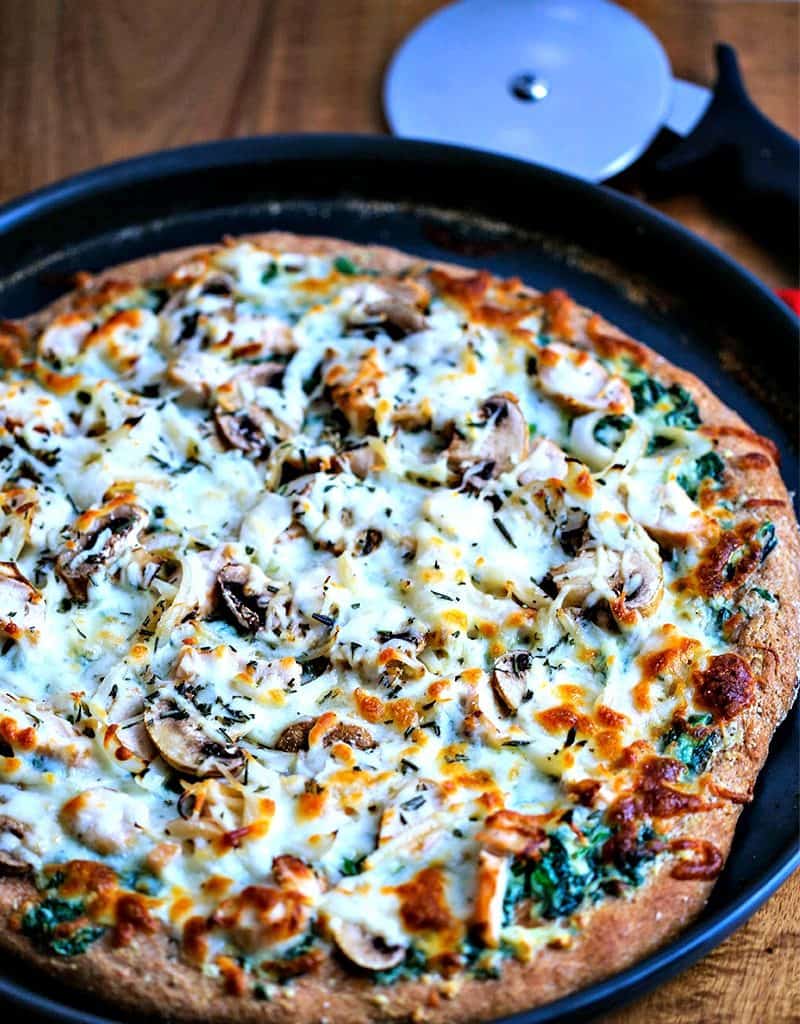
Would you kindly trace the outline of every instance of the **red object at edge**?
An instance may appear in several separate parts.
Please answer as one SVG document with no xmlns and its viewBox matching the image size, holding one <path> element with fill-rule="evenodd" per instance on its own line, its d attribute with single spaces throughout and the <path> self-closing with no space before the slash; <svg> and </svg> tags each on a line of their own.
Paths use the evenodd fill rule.
<svg viewBox="0 0 800 1024">
<path fill-rule="evenodd" d="M 800 289 L 788 288 L 776 289 L 776 294 L 800 317 Z"/>
</svg>

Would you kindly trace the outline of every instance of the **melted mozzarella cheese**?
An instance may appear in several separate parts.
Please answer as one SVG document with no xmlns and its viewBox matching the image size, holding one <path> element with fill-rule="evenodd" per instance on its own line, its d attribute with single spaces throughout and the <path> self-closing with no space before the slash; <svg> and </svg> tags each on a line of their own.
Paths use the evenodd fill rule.
<svg viewBox="0 0 800 1024">
<path fill-rule="evenodd" d="M 171 843 L 177 852 L 157 868 L 163 885 L 154 911 L 169 929 L 186 920 L 178 905 L 210 913 L 209 884 L 224 875 L 233 891 L 263 883 L 276 856 L 298 857 L 324 881 L 313 901 L 321 918 L 360 926 L 390 947 L 417 942 L 430 954 L 463 941 L 472 913 L 481 822 L 499 807 L 554 818 L 570 806 L 569 784 L 600 779 L 602 807 L 626 784 L 615 765 L 623 746 L 653 741 L 693 698 L 686 681 L 692 659 L 725 647 L 709 637 L 705 605 L 688 603 L 673 587 L 678 572 L 634 521 L 659 527 L 651 503 L 708 444 L 689 431 L 672 431 L 670 457 L 643 455 L 651 431 L 618 397 L 625 386 L 594 361 L 563 343 L 547 388 L 527 364 L 539 317 L 529 316 L 516 331 L 474 317 L 446 296 L 432 296 L 423 327 L 397 339 L 379 314 L 370 328 L 353 319 L 384 299 L 382 281 L 336 269 L 335 261 L 239 244 L 197 261 L 173 276 L 168 302 L 145 287 L 53 323 L 38 340 L 34 376 L 11 374 L 0 391 L 6 485 L 0 545 L 45 601 L 44 627 L 2 649 L 3 716 L 35 726 L 35 745 L 0 763 L 2 812 L 26 825 L 22 836 L 0 832 L 0 849 L 19 851 L 35 865 L 99 854 L 120 871 L 141 870 L 152 850 Z M 489 396 L 511 394 L 531 432 L 554 445 L 507 471 L 482 470 L 479 487 L 454 468 L 448 446 L 471 430 L 476 445 L 499 425 L 480 413 Z M 430 866 L 448 868 L 444 899 L 454 925 L 438 937 L 414 933 L 402 911 L 402 887 Z M 632 549 L 658 566 L 665 586 L 656 611 L 616 624 L 594 612 L 637 591 L 620 558 Z M 594 437 L 604 410 L 571 414 L 563 405 L 578 367 L 595 411 L 609 382 L 636 429 L 617 452 Z M 491 675 L 499 657 L 522 648 L 534 659 L 521 704 L 512 710 L 499 699 Z M 438 798 L 435 813 L 380 843 L 381 822 L 416 805 L 418 795 L 402 796 L 416 780 L 428 780 Z M 143 511 L 144 525 L 136 535 L 116 520 L 83 541 L 78 523 L 120 496 Z M 643 683 L 642 659 L 677 639 L 690 651 L 679 671 Z M 527 957 L 555 931 L 534 921 L 504 927 L 504 940 Z M 662 512 L 693 525 L 705 514 L 683 490 Z M 273 362 L 273 377 L 232 388 L 233 377 Z M 339 464 L 366 439 L 370 468 Z M 84 569 L 85 601 L 62 569 L 69 555 L 74 572 Z M 602 480 L 591 474 L 617 461 Z"/>
</svg>

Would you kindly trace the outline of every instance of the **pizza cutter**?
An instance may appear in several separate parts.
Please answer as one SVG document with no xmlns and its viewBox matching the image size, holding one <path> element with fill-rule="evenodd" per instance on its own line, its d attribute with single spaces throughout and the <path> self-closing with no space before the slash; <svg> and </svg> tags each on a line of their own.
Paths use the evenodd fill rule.
<svg viewBox="0 0 800 1024">
<path fill-rule="evenodd" d="M 800 153 L 798 142 L 767 119 L 749 99 L 741 79 L 734 51 L 729 46 L 717 46 L 718 79 L 714 91 L 673 76 L 668 58 L 656 35 L 630 12 L 609 0 L 460 0 L 437 11 L 413 30 L 395 53 L 384 79 L 384 108 L 390 128 L 397 135 L 468 146 L 529 160 L 596 183 L 611 178 L 640 158 L 659 135 L 657 159 L 648 154 L 642 181 L 650 194 L 689 189 L 727 201 L 731 211 L 796 256 L 800 204 L 798 184 Z"/>
</svg>

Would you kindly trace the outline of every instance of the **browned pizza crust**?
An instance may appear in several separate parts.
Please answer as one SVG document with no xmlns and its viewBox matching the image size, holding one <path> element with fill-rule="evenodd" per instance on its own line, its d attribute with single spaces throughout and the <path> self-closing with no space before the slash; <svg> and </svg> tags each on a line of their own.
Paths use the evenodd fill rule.
<svg viewBox="0 0 800 1024">
<path fill-rule="evenodd" d="M 427 1021 L 436 1024 L 487 1020 L 550 1001 L 617 972 L 661 946 L 690 922 L 704 906 L 713 883 L 673 879 L 669 862 L 629 897 L 609 900 L 582 914 L 585 924 L 569 948 L 544 948 L 529 965 L 507 960 L 499 980 L 466 979 L 460 982 L 401 982 L 383 988 L 330 962 L 317 975 L 307 975 L 286 986 L 269 1002 L 223 994 L 219 984 L 182 960 L 176 943 L 162 935 L 139 937 L 128 947 L 113 949 L 107 937 L 94 944 L 85 955 L 67 959 L 43 956 L 8 921 L 37 893 L 31 882 L 19 877 L 0 878 L 0 911 L 4 922 L 0 945 L 57 978 L 139 1016 L 236 1024 L 278 1022 L 352 1024 L 382 1020 Z M 773 733 L 792 705 L 797 685 L 800 638 L 800 538 L 793 510 L 769 441 L 758 436 L 699 379 L 672 364 L 592 314 L 576 307 L 573 316 L 575 343 L 601 351 L 622 345 L 645 369 L 690 391 L 702 415 L 703 429 L 717 439 L 719 449 L 735 473 L 738 493 L 768 509 L 780 542 L 776 554 L 761 567 L 757 580 L 780 600 L 744 628 L 736 646 L 758 677 L 756 700 L 739 716 L 741 739 L 715 758 L 711 774 L 720 793 L 719 807 L 681 820 L 681 833 L 710 841 L 727 857 L 742 802 L 750 798 Z M 385 272 L 426 268 L 430 264 L 388 248 L 274 232 L 249 238 L 275 250 L 345 254 L 360 265 Z M 206 246 L 180 250 L 122 265 L 92 279 L 92 287 L 113 279 L 144 281 L 162 276 L 195 254 L 215 247 Z M 25 323 L 30 330 L 71 306 L 73 295 L 67 295 Z M 437 263 L 450 273 L 468 276 L 475 271 Z"/>
</svg>

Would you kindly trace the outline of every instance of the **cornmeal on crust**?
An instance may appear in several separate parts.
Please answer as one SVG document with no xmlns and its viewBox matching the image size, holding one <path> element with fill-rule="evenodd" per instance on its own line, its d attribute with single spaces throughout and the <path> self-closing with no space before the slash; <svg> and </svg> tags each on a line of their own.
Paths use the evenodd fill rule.
<svg viewBox="0 0 800 1024">
<path fill-rule="evenodd" d="M 792 703 L 798 671 L 798 530 L 770 441 L 756 435 L 705 386 L 566 297 L 376 247 L 275 233 L 151 258 L 81 280 L 76 291 L 23 323 L 2 325 L 0 350 L 9 368 L 0 395 L 0 628 L 0 865 L 5 947 L 69 983 L 135 1011 L 208 1021 L 484 1020 L 549 1001 L 627 966 L 679 932 L 705 904 L 778 724 Z"/>
</svg>

